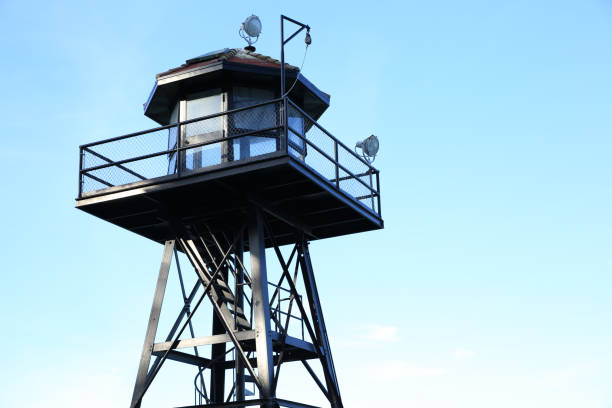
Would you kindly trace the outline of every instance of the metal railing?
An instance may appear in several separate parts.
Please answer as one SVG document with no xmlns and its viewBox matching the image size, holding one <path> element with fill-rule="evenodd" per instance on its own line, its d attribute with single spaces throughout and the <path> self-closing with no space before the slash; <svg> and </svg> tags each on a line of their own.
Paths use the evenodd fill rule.
<svg viewBox="0 0 612 408">
<path fill-rule="evenodd" d="M 286 312 L 283 308 L 287 302 L 292 303 L 293 299 L 291 290 L 268 281 L 268 285 L 279 291 L 278 296 L 276 296 L 276 305 L 271 304 L 270 307 L 271 316 L 275 331 L 281 333 L 286 330 L 288 331 L 292 319 L 298 321 L 300 325 L 300 339 L 305 341 L 304 320 L 301 314 L 297 315 L 291 313 L 291 308 L 286 309 Z M 281 292 L 287 293 L 288 297 L 282 298 Z M 300 295 L 298 300 L 302 301 L 302 296 Z M 286 326 L 282 325 L 286 323 Z"/>
<path fill-rule="evenodd" d="M 380 186 L 379 171 L 334 136 L 320 125 L 298 106 L 290 100 L 287 100 L 287 138 L 288 154 L 303 161 L 337 189 L 346 193 L 366 207 L 380 216 Z"/>
<path fill-rule="evenodd" d="M 218 113 L 87 144 L 80 146 L 79 181 L 79 198 L 104 194 L 112 189 L 130 188 L 131 184 L 146 181 L 155 182 L 180 177 L 200 171 L 208 171 L 218 167 L 237 165 L 247 161 L 260 160 L 273 156 L 288 155 L 301 162 L 336 190 L 349 196 L 380 217 L 380 192 L 379 171 L 327 131 L 291 100 L 284 98 Z"/>
</svg>

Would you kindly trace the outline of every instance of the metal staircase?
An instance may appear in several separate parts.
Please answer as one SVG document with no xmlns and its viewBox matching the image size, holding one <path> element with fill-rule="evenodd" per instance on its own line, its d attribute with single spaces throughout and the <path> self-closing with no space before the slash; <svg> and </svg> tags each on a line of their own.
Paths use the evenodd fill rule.
<svg viewBox="0 0 612 408">
<path fill-rule="evenodd" d="M 131 407 L 139 408 L 144 395 L 166 360 L 171 360 L 195 366 L 194 387 L 194 407 L 224 408 L 257 405 L 268 408 L 280 406 L 312 408 L 308 405 L 276 398 L 276 388 L 283 363 L 300 361 L 334 408 L 342 408 L 339 389 L 311 264 L 307 241 L 298 235 L 289 257 L 285 258 L 276 243 L 274 234 L 260 212 L 255 209 L 255 215 L 228 237 L 205 226 L 175 223 L 176 240 L 166 241 L 163 260 Z M 184 306 L 164 342 L 155 343 L 155 334 L 171 260 L 173 253 L 177 264 Z M 205 299 L 209 299 L 213 312 L 212 335 L 197 338 L 191 320 Z M 282 275 L 277 283 L 268 282 L 264 246 L 264 229 L 271 241 L 274 252 L 282 268 Z M 179 252 L 184 253 L 196 273 L 198 279 L 190 292 L 186 292 L 179 261 Z M 321 362 L 324 378 L 319 379 L 307 360 L 314 360 Z M 290 336 L 291 321 L 300 321 L 301 337 Z M 249 272 L 242 261 L 243 253 L 247 246 L 251 259 Z M 198 347 L 211 345 L 210 356 L 202 356 Z M 300 274 L 303 281 L 304 297 L 298 292 L 297 285 Z M 233 369 L 233 384 L 226 384 L 226 372 Z M 181 338 L 187 328 L 191 338 Z M 249 383 L 256 387 L 252 392 L 246 388 Z M 193 348 L 193 355 L 181 350 Z"/>
</svg>

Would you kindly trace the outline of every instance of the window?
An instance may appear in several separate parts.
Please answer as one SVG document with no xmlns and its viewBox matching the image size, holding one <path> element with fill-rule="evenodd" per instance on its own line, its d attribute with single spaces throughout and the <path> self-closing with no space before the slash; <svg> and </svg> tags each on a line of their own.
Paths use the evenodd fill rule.
<svg viewBox="0 0 612 408">
<path fill-rule="evenodd" d="M 218 113 L 223 111 L 223 100 L 220 88 L 215 90 L 209 91 L 192 95 L 184 101 L 184 111 L 181 112 L 182 120 L 190 120 Z M 194 122 L 183 126 L 183 141 L 185 147 L 192 145 L 223 139 L 223 116 L 218 116 Z M 184 165 L 186 169 L 190 170 L 217 164 L 221 163 L 222 156 L 223 142 L 219 142 L 193 148 L 186 150 Z"/>
<path fill-rule="evenodd" d="M 261 134 L 256 136 L 252 135 L 234 139 L 233 146 L 233 156 L 234 160 L 240 160 L 259 155 L 273 152 L 277 150 L 278 130 L 268 131 L 263 130 L 277 126 L 278 122 L 277 104 L 273 103 L 234 113 L 230 121 L 230 135 L 237 135 L 237 134 L 262 130 Z M 241 87 L 233 87 L 233 109 L 245 107 L 271 100 L 274 98 L 274 91 L 269 89 Z"/>
<path fill-rule="evenodd" d="M 300 115 L 292 116 L 290 114 L 287 121 L 288 127 L 288 149 L 290 154 L 304 161 L 306 154 L 306 143 L 304 140 L 306 137 L 304 122 L 304 118 Z"/>
</svg>

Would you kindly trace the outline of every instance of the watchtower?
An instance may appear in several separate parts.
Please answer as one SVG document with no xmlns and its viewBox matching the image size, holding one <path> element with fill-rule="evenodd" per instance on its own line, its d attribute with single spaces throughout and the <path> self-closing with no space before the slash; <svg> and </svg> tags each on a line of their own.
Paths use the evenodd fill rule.
<svg viewBox="0 0 612 408">
<path fill-rule="evenodd" d="M 343 407 L 308 247 L 309 241 L 383 228 L 380 207 L 379 171 L 316 122 L 328 107 L 331 99 L 290 65 L 282 72 L 280 62 L 249 49 L 224 49 L 187 60 L 183 65 L 159 74 L 145 106 L 145 115 L 159 123 L 158 127 L 80 146 L 79 191 L 75 207 L 165 246 L 131 405 L 139 408 L 144 395 L 168 359 L 195 367 L 195 406 L 220 407 L 267 406 L 306 407 L 310 405 L 277 398 L 277 385 L 282 363 L 300 362 L 334 408 Z M 185 304 L 164 341 L 156 341 L 156 333 L 171 263 L 176 261 Z M 193 315 L 207 303 L 212 309 L 211 335 L 195 337 Z M 186 257 L 198 276 L 192 290 L 185 289 L 178 256 Z M 270 258 L 277 260 L 281 273 L 279 281 L 269 282 L 267 272 Z M 284 96 L 277 87 L 281 75 L 290 93 Z M 312 361 L 321 363 L 322 380 L 311 366 Z M 291 327 L 301 327 L 301 336 L 292 335 Z M 246 386 L 252 383 L 256 392 L 249 393 Z M 210 355 L 202 353 L 209 346 Z"/>
</svg>

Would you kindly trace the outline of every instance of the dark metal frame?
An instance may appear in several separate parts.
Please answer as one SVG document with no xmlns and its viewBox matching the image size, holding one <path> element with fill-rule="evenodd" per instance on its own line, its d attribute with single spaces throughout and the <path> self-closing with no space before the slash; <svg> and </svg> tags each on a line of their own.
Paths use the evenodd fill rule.
<svg viewBox="0 0 612 408">
<path fill-rule="evenodd" d="M 257 130 L 224 137 L 204 142 L 183 146 L 179 137 L 176 149 L 169 149 L 117 161 L 112 161 L 99 155 L 96 155 L 103 160 L 108 161 L 106 164 L 95 166 L 85 169 L 80 168 L 80 175 L 92 176 L 88 172 L 104 168 L 113 167 L 118 167 L 126 163 L 132 162 L 176 152 L 183 152 L 187 150 L 251 135 L 268 132 L 276 129 L 280 129 L 282 126 L 277 126 L 267 129 Z M 179 122 L 146 130 L 128 134 L 82 145 L 80 147 L 81 154 L 85 151 L 91 151 L 90 147 L 109 143 L 164 130 L 176 127 L 180 130 L 182 126 L 189 124 L 235 113 L 282 101 L 283 99 L 280 98 L 241 108 L 234 109 Z M 147 179 L 143 176 L 136 174 L 139 178 Z"/>
<path fill-rule="evenodd" d="M 229 231 L 221 237 L 210 229 L 198 230 L 195 225 L 175 222 L 176 239 L 166 241 L 130 408 L 140 408 L 143 397 L 166 361 L 170 360 L 198 367 L 194 381 L 196 399 L 194 407 L 241 407 L 253 405 L 269 408 L 278 406 L 314 408 L 309 405 L 275 398 L 282 363 L 300 361 L 333 408 L 343 408 L 322 310 L 316 286 L 307 240 L 303 233 L 296 232 L 294 245 L 288 258 L 283 257 L 268 220 L 271 216 L 268 208 L 252 205 L 241 229 Z M 176 262 L 184 305 L 164 342 L 155 343 L 155 338 L 173 254 Z M 192 318 L 206 298 L 208 298 L 222 329 L 206 337 L 195 337 Z M 283 271 L 278 283 L 268 282 L 264 235 L 271 237 L 274 253 Z M 177 249 L 184 252 L 196 272 L 198 280 L 188 296 L 185 290 Z M 289 330 L 294 306 L 299 310 L 299 320 L 308 334 L 308 341 L 289 336 Z M 280 314 L 271 313 L 283 290 L 288 294 L 288 308 L 283 322 Z M 227 397 L 225 385 L 217 383 L 227 369 L 235 369 L 237 374 Z M 250 271 L 245 268 L 242 259 L 242 242 L 247 231 L 251 261 Z M 245 382 L 255 383 L 259 393 L 259 399 L 246 399 L 244 394 Z M 322 381 L 307 362 L 312 359 L 320 361 L 324 376 Z M 201 357 L 197 346 L 214 345 L 210 358 Z M 210 391 L 208 395 L 202 372 L 211 369 Z M 305 292 L 298 293 L 296 284 L 301 271 Z M 242 306 L 244 299 L 251 308 L 251 318 L 246 317 Z M 178 340 L 188 326 L 192 338 Z M 234 277 L 236 285 L 234 292 L 230 288 L 228 274 Z M 193 347 L 194 355 L 177 350 Z M 201 286 L 204 291 L 192 306 Z M 250 298 L 242 289 L 246 286 L 250 288 Z M 228 360 L 228 354 L 233 351 L 235 360 Z M 274 288 L 272 295 L 268 294 L 268 285 Z M 231 349 L 226 348 L 225 343 L 231 343 Z M 245 368 L 249 375 L 240 374 Z M 257 357 L 250 357 L 253 351 Z"/>
<path fill-rule="evenodd" d="M 325 129 L 289 98 L 285 97 L 271 100 L 245 107 L 234 109 L 159 127 L 87 144 L 80 146 L 79 175 L 79 200 L 131 188 L 140 187 L 140 183 L 148 185 L 152 185 L 202 172 L 211 171 L 219 167 L 237 166 L 274 157 L 290 157 L 295 161 L 314 173 L 337 192 L 352 200 L 380 220 L 382 218 L 380 202 L 380 184 L 379 171 Z M 283 107 L 277 126 L 230 135 L 200 143 L 185 146 L 180 143 L 180 134 L 176 147 L 125 159 L 114 161 L 94 150 L 95 146 L 116 142 L 150 133 L 158 132 L 176 127 L 180 130 L 185 125 L 272 104 L 277 104 Z M 149 179 L 126 166 L 130 163 L 174 153 L 179 161 L 188 150 L 212 144 L 229 141 L 249 136 L 261 136 L 270 137 L 271 132 L 279 133 L 277 151 L 248 158 L 205 167 L 185 172 L 181 163 L 177 162 L 176 174 L 164 175 Z M 311 148 L 333 164 L 336 176 L 331 179 L 327 178 L 305 162 L 303 157 L 293 157 L 290 151 L 288 133 L 291 132 L 303 141 L 305 148 Z M 289 108 L 294 109 L 333 142 L 333 152 L 326 152 L 298 131 L 288 126 Z M 115 167 L 140 180 L 116 186 L 91 173 L 97 170 Z M 342 151 L 364 166 L 365 171 L 357 174 L 350 171 L 341 161 L 338 151 Z M 365 188 L 367 193 L 359 196 L 353 196 L 341 188 L 341 182 L 354 179 Z M 104 189 L 87 192 L 83 192 L 83 181 L 86 176 L 106 186 Z M 107 163 L 84 168 L 84 158 L 86 154 L 90 154 Z M 361 179 L 367 176 L 371 177 L 370 185 Z M 371 199 L 373 205 L 365 205 L 363 199 Z M 340 177 L 341 171 L 348 175 Z"/>
<path fill-rule="evenodd" d="M 235 408 L 255 405 L 265 407 L 316 408 L 306 404 L 276 398 L 282 364 L 299 360 L 333 408 L 343 408 L 339 387 L 308 246 L 308 240 L 317 238 L 299 216 L 279 206 L 278 202 L 286 199 L 281 193 L 273 204 L 251 191 L 245 191 L 243 195 L 232 193 L 241 206 L 228 225 L 209 225 L 213 216 L 195 219 L 169 214 L 163 220 L 170 235 L 157 241 L 166 240 L 130 407 L 139 408 L 147 391 L 168 359 L 197 368 L 194 380 L 194 403 L 192 407 Z M 80 204 L 93 200 L 114 199 L 114 194 L 140 194 L 130 190 L 147 186 L 161 189 L 191 184 L 207 188 L 214 183 L 198 184 L 217 170 L 224 174 L 257 168 L 281 169 L 279 163 L 295 172 L 289 182 L 306 182 L 314 187 L 304 195 L 308 206 L 314 195 L 332 196 L 332 212 L 340 205 L 356 210 L 358 216 L 377 221 L 381 227 L 379 171 L 332 135 L 285 95 L 286 80 L 284 46 L 308 26 L 281 14 L 281 98 L 184 121 L 176 123 L 80 146 L 78 200 Z M 233 140 L 250 136 L 274 137 L 277 141 L 275 151 L 246 159 L 229 160 L 231 149 L 222 150 L 221 163 L 192 170 L 184 169 L 186 151 L 217 143 L 229 146 Z M 104 152 L 96 151 L 99 146 L 173 128 L 177 130 L 177 146 L 115 161 Z M 173 256 L 175 260 L 184 304 L 164 341 L 155 341 L 161 311 Z M 231 114 L 270 105 L 276 106 L 280 113 L 274 126 L 259 130 L 238 129 L 236 134 L 227 134 Z M 188 145 L 183 142 L 182 131 L 188 124 L 218 117 L 225 118 L 222 137 Z M 177 156 L 175 173 L 146 178 L 128 164 L 173 153 Z M 212 331 L 209 336 L 196 337 L 193 318 L 206 298 L 212 307 Z M 186 291 L 178 252 L 184 253 L 195 272 L 197 280 L 190 292 Z M 272 249 L 282 271 L 278 283 L 268 282 L 266 244 Z M 118 169 L 138 181 L 115 185 L 95 171 L 110 168 Z M 314 157 L 332 162 L 335 175 L 325 175 L 306 161 Z M 330 139 L 333 152 L 327 151 L 312 141 L 307 132 L 314 127 L 317 135 Z M 356 196 L 343 189 L 342 184 L 353 179 L 368 193 Z M 290 110 L 308 123 L 301 132 L 289 125 Z M 83 182 L 86 176 L 107 187 L 95 191 L 83 192 Z M 299 155 L 290 148 L 289 131 L 304 142 Z M 247 399 L 245 384 L 252 381 L 258 391 L 258 398 Z M 301 27 L 285 40 L 284 35 L 285 20 Z M 325 227 L 355 220 L 333 214 Z M 341 158 L 345 152 L 351 160 L 357 160 L 359 171 L 352 171 Z M 297 319 L 301 325 L 301 339 L 288 334 Z M 234 381 L 227 395 L 226 372 L 234 369 Z M 320 363 L 323 375 L 321 379 L 309 364 L 313 359 Z M 91 155 L 104 163 L 86 167 L 87 155 Z M 243 257 L 247 244 L 250 255 L 250 269 L 245 268 Z M 290 255 L 284 257 L 279 245 L 292 244 Z M 149 195 L 145 196 L 163 208 L 165 199 Z M 204 357 L 199 346 L 211 345 L 210 356 Z M 229 190 L 235 188 L 216 179 L 214 184 Z M 203 373 L 210 369 L 209 387 Z M 180 339 L 188 327 L 190 338 Z M 361 200 L 371 200 L 370 208 Z M 136 205 L 138 211 L 148 212 Z"/>
<path fill-rule="evenodd" d="M 284 46 L 303 30 L 306 29 L 308 34 L 310 30 L 310 26 L 304 24 L 295 20 L 284 15 L 280 15 L 281 42 L 281 97 L 285 97 L 286 77 L 285 63 L 284 52 Z M 285 41 L 284 28 L 284 24 L 285 20 L 295 24 L 301 27 L 293 33 Z"/>
</svg>

